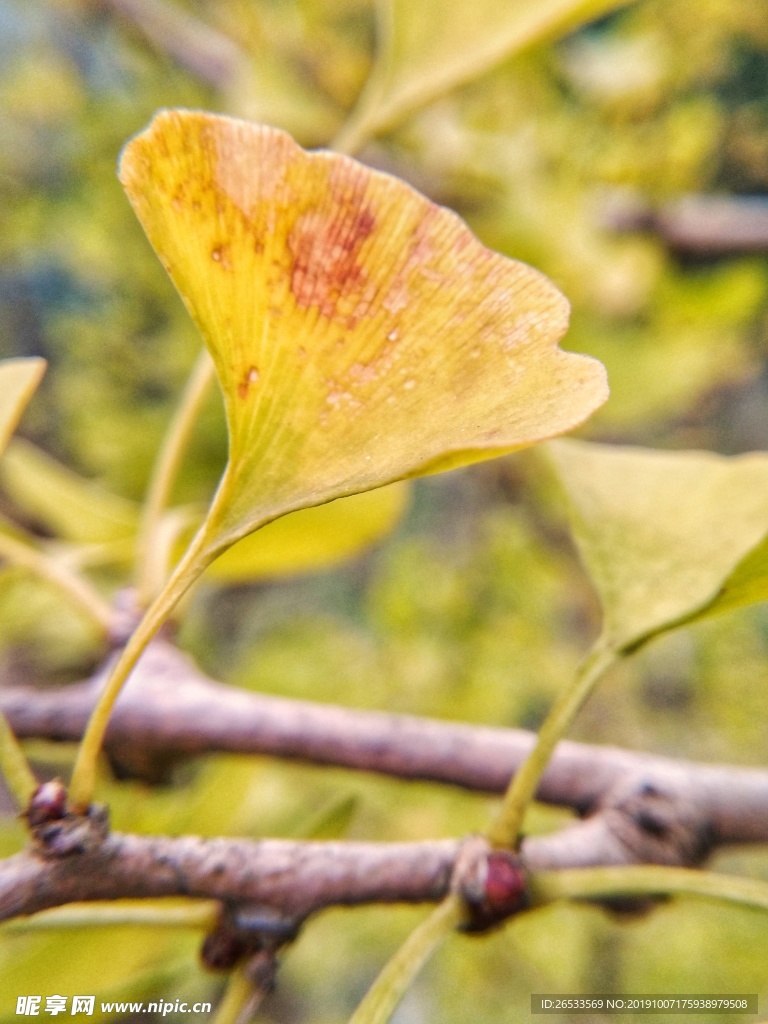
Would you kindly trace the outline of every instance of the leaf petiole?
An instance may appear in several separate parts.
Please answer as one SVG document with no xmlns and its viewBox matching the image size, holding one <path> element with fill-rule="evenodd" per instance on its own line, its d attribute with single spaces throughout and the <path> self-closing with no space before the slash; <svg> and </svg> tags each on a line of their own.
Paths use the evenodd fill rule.
<svg viewBox="0 0 768 1024">
<path fill-rule="evenodd" d="M 112 710 L 124 684 L 147 646 L 155 636 L 181 598 L 209 564 L 214 556 L 208 549 L 208 526 L 211 520 L 209 515 L 164 587 L 147 610 L 117 659 L 89 719 L 86 729 L 78 749 L 68 794 L 73 809 L 83 812 L 90 806 L 95 786 L 97 761 Z"/>
<path fill-rule="evenodd" d="M 145 501 L 139 531 L 136 568 L 138 599 L 142 606 L 148 604 L 162 588 L 164 578 L 160 575 L 165 566 L 165 560 L 157 557 L 157 548 L 160 537 L 163 514 L 169 503 L 173 487 L 196 422 L 214 377 L 214 365 L 207 350 L 203 349 L 196 360 L 175 413 L 170 423 L 153 467 Z"/>
<path fill-rule="evenodd" d="M 530 881 L 531 895 L 534 905 L 561 899 L 593 899 L 634 896 L 689 895 L 721 900 L 768 910 L 768 882 L 754 879 L 684 868 L 677 868 L 654 865 L 586 868 L 546 872 L 535 875 Z"/>
<path fill-rule="evenodd" d="M 216 925 L 220 911 L 218 902 L 197 900 L 182 903 L 175 899 L 171 901 L 159 900 L 119 900 L 115 901 L 73 904 L 44 911 L 21 919 L 10 921 L 3 925 L 3 932 L 22 932 L 61 929 L 125 926 L 163 927 L 208 930 Z"/>
<path fill-rule="evenodd" d="M 557 744 L 566 734 L 578 713 L 607 669 L 616 662 L 620 655 L 598 641 L 580 669 L 573 683 L 554 704 L 538 733 L 534 747 L 512 779 L 502 803 L 487 832 L 488 841 L 497 848 L 510 848 L 516 845 L 526 809 L 534 797 L 540 779 L 545 770 Z"/>
<path fill-rule="evenodd" d="M 19 742 L 10 727 L 4 714 L 0 713 L 0 770 L 11 793 L 18 807 L 22 810 L 26 808 L 38 784 Z"/>
<path fill-rule="evenodd" d="M 348 1024 L 386 1024 L 417 975 L 447 935 L 461 923 L 463 916 L 462 902 L 453 894 L 447 897 L 410 935 L 384 967 L 349 1020 Z"/>
<path fill-rule="evenodd" d="M 213 1024 L 245 1024 L 257 1010 L 263 994 L 256 991 L 242 968 L 236 968 L 231 974 L 215 1016 Z"/>
</svg>

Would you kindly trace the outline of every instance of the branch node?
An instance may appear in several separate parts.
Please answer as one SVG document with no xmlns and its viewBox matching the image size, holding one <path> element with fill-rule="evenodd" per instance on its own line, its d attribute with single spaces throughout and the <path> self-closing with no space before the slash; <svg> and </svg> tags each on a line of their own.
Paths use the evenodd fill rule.
<svg viewBox="0 0 768 1024">
<path fill-rule="evenodd" d="M 635 775 L 623 781 L 609 793 L 600 813 L 605 814 L 612 832 L 619 841 L 632 855 L 632 860 L 638 863 L 662 864 L 672 866 L 698 866 L 710 855 L 714 841 L 712 824 L 703 808 L 686 787 L 678 784 L 673 790 L 646 775 Z"/>
<path fill-rule="evenodd" d="M 463 899 L 467 914 L 459 930 L 469 934 L 481 934 L 499 926 L 512 916 L 526 909 L 529 905 L 528 879 L 521 857 L 511 850 L 493 849 L 484 837 L 472 836 L 464 842 L 457 856 L 451 880 L 451 890 Z"/>
<path fill-rule="evenodd" d="M 250 973 L 253 964 L 254 976 L 251 980 L 256 988 L 266 991 L 265 986 L 257 975 L 265 974 L 268 963 L 274 963 L 268 972 L 273 985 L 276 968 L 276 951 L 297 937 L 301 921 L 265 905 L 245 904 L 224 909 L 217 927 L 204 939 L 200 954 L 203 966 L 212 971 L 229 971 L 250 957 L 246 971 Z"/>
<path fill-rule="evenodd" d="M 92 804 L 84 814 L 74 812 L 68 807 L 66 790 L 60 780 L 56 779 L 41 786 L 35 791 L 25 814 L 29 828 L 32 847 L 35 853 L 44 858 L 53 860 L 92 852 L 103 845 L 109 835 L 109 817 L 107 809 L 100 805 Z"/>
</svg>

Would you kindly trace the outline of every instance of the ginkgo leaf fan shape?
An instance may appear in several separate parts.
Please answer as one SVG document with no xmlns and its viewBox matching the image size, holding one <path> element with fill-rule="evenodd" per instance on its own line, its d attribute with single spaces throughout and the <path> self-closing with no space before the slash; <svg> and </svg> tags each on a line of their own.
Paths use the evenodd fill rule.
<svg viewBox="0 0 768 1024">
<path fill-rule="evenodd" d="M 568 302 L 540 272 L 485 249 L 455 214 L 434 204 L 397 179 L 330 152 L 306 153 L 282 131 L 200 112 L 170 111 L 158 114 L 148 129 L 127 144 L 119 176 L 148 236 L 199 327 L 214 360 L 224 396 L 230 439 L 229 465 L 219 495 L 225 494 L 210 525 L 210 547 L 218 550 L 280 514 L 404 478 L 501 454 L 577 427 L 607 397 L 604 368 L 595 360 L 561 351 L 556 345 L 567 327 Z"/>
</svg>

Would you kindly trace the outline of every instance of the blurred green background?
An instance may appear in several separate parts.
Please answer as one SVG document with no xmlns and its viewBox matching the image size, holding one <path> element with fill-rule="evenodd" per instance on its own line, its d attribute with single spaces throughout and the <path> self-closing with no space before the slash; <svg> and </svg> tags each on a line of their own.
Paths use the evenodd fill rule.
<svg viewBox="0 0 768 1024">
<path fill-rule="evenodd" d="M 540 267 L 574 305 L 566 347 L 598 356 L 607 365 L 613 396 L 582 434 L 606 441 L 733 452 L 768 448 L 768 264 L 763 254 L 696 255 L 669 244 L 657 231 L 615 231 L 615 209 L 661 208 L 687 194 L 768 195 L 768 2 L 764 0 L 641 0 L 557 42 L 527 50 L 438 99 L 365 147 L 361 155 L 459 211 L 487 245 Z M 0 15 L 0 356 L 43 355 L 51 366 L 21 432 L 57 459 L 126 499 L 141 500 L 153 455 L 200 345 L 193 327 L 144 238 L 114 175 L 120 147 L 160 106 L 198 107 L 255 118 L 287 128 L 305 145 L 329 144 L 366 79 L 374 35 L 374 12 L 366 0 L 198 0 L 186 3 L 2 0 Z M 228 587 L 202 584 L 187 610 L 180 641 L 213 677 L 263 692 L 468 721 L 536 728 L 598 629 L 598 610 L 567 533 L 562 501 L 542 459 L 532 452 L 415 483 L 407 512 L 387 540 L 334 570 Z M 592 907 L 557 907 L 529 915 L 490 939 L 454 939 L 429 968 L 398 1011 L 398 1024 L 527 1020 L 530 992 L 758 992 L 768 1000 L 768 916 L 723 906 L 672 902 L 641 919 L 617 920 Z M 485 827 L 493 802 L 475 795 L 257 759 L 222 757 L 187 766 L 169 789 L 103 779 L 99 796 L 110 803 L 116 828 L 143 832 L 409 839 L 459 835 Z M 768 614 L 760 607 L 672 634 L 611 675 L 577 721 L 576 738 L 702 759 L 760 764 L 768 739 L 765 691 Z M 0 1017 L 11 1019 L 19 994 L 93 994 L 105 998 L 213 998 L 222 984 L 196 969 L 195 937 L 130 930 L 3 938 L 0 950 Z M 332 912 L 311 923 L 283 966 L 278 993 L 262 1012 L 266 1022 L 345 1021 L 377 971 L 424 911 L 382 908 Z M 52 686 L 87 674 L 101 654 L 87 625 L 57 596 L 9 568 L 0 573 L 0 678 Z M 179 502 L 202 500 L 211 492 L 226 456 L 223 417 L 212 399 L 202 417 L 175 496 Z M 764 852 L 721 854 L 717 867 L 768 877 Z M 0 511 L 45 534 L 46 524 L 5 488 Z M 37 743 L 32 749 L 44 771 L 66 771 L 72 752 Z M 535 807 L 528 830 L 556 828 L 568 815 Z M 0 843 L 8 854 L 20 847 L 22 829 L 9 816 Z M 99 577 L 105 588 L 121 582 L 113 569 Z"/>
</svg>

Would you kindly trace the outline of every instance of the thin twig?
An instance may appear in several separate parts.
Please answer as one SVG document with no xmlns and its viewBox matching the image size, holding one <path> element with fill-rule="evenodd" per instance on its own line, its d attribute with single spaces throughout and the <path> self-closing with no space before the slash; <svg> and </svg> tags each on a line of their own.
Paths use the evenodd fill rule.
<svg viewBox="0 0 768 1024">
<path fill-rule="evenodd" d="M 185 10 L 159 0 L 101 0 L 102 6 L 111 10 L 134 25 L 151 44 L 171 57 L 181 66 L 202 81 L 218 89 L 223 89 L 231 85 L 246 62 L 246 56 L 233 40 L 195 18 Z"/>
<path fill-rule="evenodd" d="M 447 897 L 461 889 L 462 854 L 468 849 L 464 841 L 448 840 L 407 843 L 320 842 L 152 837 L 115 833 L 60 857 L 25 851 L 0 862 L 0 920 L 7 921 L 70 904 L 98 901 L 92 912 L 97 919 L 102 912 L 100 901 L 184 896 L 187 901 L 205 901 L 198 916 L 191 902 L 181 917 L 163 923 L 196 928 L 215 921 L 211 899 L 228 908 L 233 927 L 257 941 L 281 923 L 291 937 L 306 918 L 329 907 L 405 903 L 441 903 L 443 908 L 427 929 L 423 951 L 459 921 L 458 905 Z M 552 836 L 527 838 L 520 853 L 532 878 L 531 893 L 534 906 L 559 898 L 598 899 L 621 895 L 680 893 L 723 899 L 753 906 L 768 906 L 768 885 L 762 881 L 662 866 L 634 865 L 629 858 L 622 864 L 592 865 L 593 871 L 550 871 Z M 89 910 L 73 908 L 63 918 L 75 912 L 87 915 Z M 575 838 L 581 825 L 564 831 Z M 566 855 L 560 868 L 573 867 Z"/>
<path fill-rule="evenodd" d="M 674 250 L 684 255 L 699 256 L 721 256 L 768 252 L 768 201 L 763 197 L 714 195 L 689 195 L 655 209 L 634 199 L 619 196 L 606 202 L 602 215 L 603 224 L 616 232 L 650 231 L 658 235 Z"/>
</svg>

